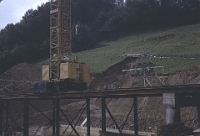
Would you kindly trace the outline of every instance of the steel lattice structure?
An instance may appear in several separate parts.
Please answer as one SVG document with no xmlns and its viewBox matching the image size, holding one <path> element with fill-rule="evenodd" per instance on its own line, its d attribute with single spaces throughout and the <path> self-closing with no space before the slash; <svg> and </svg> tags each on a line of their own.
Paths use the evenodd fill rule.
<svg viewBox="0 0 200 136">
<path fill-rule="evenodd" d="M 0 96 L 0 135 L 5 134 L 6 136 L 14 132 L 21 132 L 25 136 L 31 136 L 29 129 L 30 125 L 36 125 L 36 129 L 34 129 L 34 132 L 37 132 L 41 126 L 50 126 L 52 136 L 60 136 L 60 127 L 63 122 L 72 128 L 76 135 L 79 136 L 79 133 L 76 128 L 77 124 L 77 120 L 80 124 L 80 119 L 86 109 L 86 114 L 83 118 L 87 117 L 87 136 L 90 136 L 90 129 L 92 125 L 91 123 L 94 119 L 92 116 L 90 106 L 90 102 L 93 98 L 97 98 L 101 99 L 101 116 L 96 117 L 95 119 L 98 119 L 100 124 L 99 129 L 101 134 L 111 133 L 106 129 L 110 126 L 115 126 L 118 131 L 114 134 L 118 135 L 123 133 L 124 128 L 130 128 L 130 130 L 134 130 L 135 135 L 138 135 L 139 130 L 147 131 L 151 132 L 153 131 L 158 131 L 152 127 L 155 125 L 163 125 L 165 122 L 163 117 L 165 110 L 164 106 L 161 110 L 163 111 L 158 112 L 152 108 L 148 108 L 149 102 L 156 102 L 153 100 L 157 100 L 155 107 L 163 107 L 164 103 L 162 99 L 167 99 L 163 94 L 170 93 L 176 94 L 176 102 L 177 106 L 174 108 L 177 108 L 178 122 L 180 122 L 180 107 L 196 106 L 198 111 L 196 112 L 200 113 L 200 84 L 194 84 L 192 85 L 162 86 L 158 87 L 132 88 L 115 89 L 96 91 L 95 90 L 82 92 L 77 91 L 73 92 L 52 93 L 40 94 L 18 94 L 6 95 Z M 117 112 L 108 108 L 106 99 L 110 99 L 111 98 L 116 98 L 133 99 L 126 105 L 131 109 L 126 111 L 126 118 L 123 118 L 120 114 L 116 115 L 112 113 Z M 75 99 L 84 101 L 77 110 L 72 109 L 76 112 L 70 114 L 75 116 L 71 118 L 67 115 L 67 111 L 62 105 L 66 105 L 69 99 Z M 194 125 L 200 125 L 200 114 L 196 114 L 192 121 L 185 120 Z M 148 101 L 146 100 L 151 98 L 142 99 L 146 101 L 137 100 L 142 97 L 157 97 L 158 99 L 153 98 Z M 68 127 L 65 127 L 65 129 L 62 133 L 64 134 L 65 131 Z M 47 102 L 49 106 L 45 107 Z M 40 120 L 44 118 L 46 120 Z M 41 103 L 44 102 L 44 105 Z M 110 120 L 108 123 L 108 119 Z"/>
<path fill-rule="evenodd" d="M 69 58 L 70 61 L 71 57 L 71 0 L 51 0 L 50 3 L 50 69 L 50 80 L 53 81 L 57 81 L 61 78 L 59 78 L 60 68 L 60 64 L 63 56 L 64 57 L 65 56 Z"/>
</svg>

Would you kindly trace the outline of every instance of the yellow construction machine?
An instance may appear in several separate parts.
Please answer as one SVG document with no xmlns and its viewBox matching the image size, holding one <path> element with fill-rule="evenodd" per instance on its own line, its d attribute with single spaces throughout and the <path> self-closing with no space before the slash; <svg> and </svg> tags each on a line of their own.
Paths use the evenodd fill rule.
<svg viewBox="0 0 200 136">
<path fill-rule="evenodd" d="M 90 67 L 84 63 L 81 63 L 77 62 L 77 58 L 76 58 L 72 60 L 71 55 L 71 4 L 71 0 L 50 0 L 50 61 L 49 65 L 44 65 L 42 68 L 42 83 L 35 84 L 35 92 L 43 92 L 44 90 L 49 91 L 57 91 L 78 90 L 82 90 L 86 89 L 87 85 L 90 81 Z"/>
</svg>

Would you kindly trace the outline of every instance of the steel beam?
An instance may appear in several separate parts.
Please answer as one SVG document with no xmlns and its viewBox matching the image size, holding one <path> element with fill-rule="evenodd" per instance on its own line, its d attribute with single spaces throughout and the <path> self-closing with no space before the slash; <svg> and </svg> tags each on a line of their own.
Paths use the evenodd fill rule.
<svg viewBox="0 0 200 136">
<path fill-rule="evenodd" d="M 122 134 L 122 130 L 121 132 L 120 128 L 112 115 L 110 111 L 107 107 L 108 106 L 105 106 L 107 110 L 108 113 L 116 126 L 116 127 L 118 130 L 120 134 Z"/>
<path fill-rule="evenodd" d="M 60 117 L 59 113 L 60 109 L 59 104 L 59 99 L 55 99 L 55 122 L 56 132 L 56 136 L 60 136 L 59 132 L 60 124 L 59 125 Z"/>
<path fill-rule="evenodd" d="M 87 106 L 84 106 L 88 103 L 86 102 L 85 102 L 82 107 L 77 113 L 75 117 L 73 118 L 71 122 L 73 123 L 76 118 L 78 117 L 79 113 L 81 113 L 80 117 L 79 118 L 75 124 L 75 126 L 76 126 L 78 122 L 80 119 L 80 118 L 85 110 Z M 64 131 L 62 135 L 66 132 L 69 127 L 69 124 L 68 126 Z M 61 111 L 62 113 L 62 110 Z M 73 130 L 72 129 L 72 131 L 73 131 Z"/>
<path fill-rule="evenodd" d="M 134 96 L 134 129 L 135 135 L 138 135 L 138 107 L 137 98 L 138 97 Z"/>
<path fill-rule="evenodd" d="M 59 124 L 59 119 L 60 121 L 59 114 L 59 108 L 58 110 L 59 106 L 59 103 L 57 99 L 53 99 L 52 101 L 53 105 L 52 120 L 52 136 L 59 136 L 59 126 L 58 128 Z"/>
<path fill-rule="evenodd" d="M 130 110 L 125 120 L 121 129 L 122 130 L 123 130 L 126 123 L 130 114 L 133 109 L 134 106 L 132 105 Z"/>
<path fill-rule="evenodd" d="M 72 130 L 77 134 L 75 135 L 80 136 L 76 129 L 75 128 L 72 123 L 67 117 L 63 111 L 64 110 L 60 109 L 61 112 L 66 119 L 69 124 L 72 128 Z"/>
<path fill-rule="evenodd" d="M 197 127 L 200 128 L 200 99 L 197 105 L 197 115 L 198 113 L 197 118 Z"/>
<path fill-rule="evenodd" d="M 199 84 L 195 84 L 193 85 L 187 85 L 167 86 L 150 87 L 136 88 L 122 88 L 106 90 L 99 91 L 91 90 L 88 92 L 64 92 L 60 92 L 57 94 L 56 95 L 52 93 L 44 95 L 33 94 L 29 94 L 23 95 L 25 94 L 15 95 L 9 95 L 1 97 L 0 98 L 0 99 L 5 100 L 45 100 L 43 99 L 47 100 L 47 99 L 51 100 L 56 98 L 57 99 L 85 99 L 89 97 L 90 98 L 103 98 L 101 97 L 110 98 L 132 98 L 136 95 L 139 97 L 161 96 L 162 96 L 163 93 L 200 93 L 200 86 Z"/>
<path fill-rule="evenodd" d="M 24 124 L 23 131 L 23 135 L 25 136 L 29 136 L 29 100 L 24 100 L 24 122 L 23 126 Z"/>
<path fill-rule="evenodd" d="M 102 99 L 102 132 L 105 133 L 106 131 L 106 100 L 104 96 Z"/>
<path fill-rule="evenodd" d="M 55 110 L 55 100 L 52 100 L 53 104 L 53 108 L 52 119 L 52 135 L 55 136 L 55 113 L 56 115 Z"/>
<path fill-rule="evenodd" d="M 198 85 L 194 85 L 194 87 L 190 85 L 191 86 L 182 86 L 166 87 L 144 88 L 140 89 L 136 88 L 130 89 L 105 90 L 104 90 L 100 92 L 77 92 L 67 93 L 47 94 L 43 95 L 39 94 L 29 94 L 4 96 L 0 98 L 0 136 L 4 128 L 4 124 L 5 126 L 5 136 L 8 135 L 10 122 L 14 122 L 15 126 L 16 124 L 16 120 L 10 115 L 9 102 L 12 101 L 19 100 L 23 102 L 24 102 L 24 109 L 27 109 L 21 112 L 23 113 L 24 112 L 24 124 L 27 124 L 26 126 L 24 125 L 24 135 L 27 136 L 28 130 L 26 129 L 28 129 L 27 125 L 29 124 L 28 120 L 29 116 L 25 113 L 29 113 L 28 107 L 32 105 L 30 104 L 25 103 L 31 100 L 55 100 L 54 102 L 53 115 L 53 119 L 49 119 L 52 121 L 52 126 L 53 124 L 52 130 L 54 135 L 52 136 L 58 136 L 59 134 L 59 121 L 60 119 L 59 112 L 62 112 L 62 109 L 60 109 L 59 104 L 59 100 L 62 99 L 87 99 L 86 103 L 90 103 L 89 98 L 101 98 L 102 100 L 102 132 L 106 132 L 106 98 L 112 98 L 110 97 L 121 98 L 134 98 L 134 104 L 133 102 L 134 112 L 134 128 L 136 136 L 138 133 L 138 104 L 137 99 L 138 97 L 149 96 L 154 96 L 159 95 L 163 93 L 178 93 L 182 94 L 188 92 L 186 93 L 191 93 L 195 96 L 193 93 L 200 94 L 199 90 L 200 86 Z M 87 104 L 88 111 L 87 116 L 88 118 L 90 113 L 89 108 L 90 110 L 89 104 Z M 176 109 L 177 114 L 175 115 L 180 115 L 180 109 Z M 200 108 L 198 109 L 199 115 L 198 114 L 199 117 L 198 122 L 200 122 Z M 178 116 L 174 118 L 178 120 L 180 120 L 180 116 Z M 72 126 L 74 131 L 75 130 L 75 126 L 74 128 L 72 124 L 70 121 L 70 126 Z M 90 133 L 89 130 L 87 130 L 89 136 Z M 4 111 L 5 108 L 5 113 Z M 3 114 L 4 116 L 1 115 Z M 88 125 L 91 123 L 87 124 Z"/>
<path fill-rule="evenodd" d="M 82 111 L 78 119 L 73 127 L 73 129 L 70 134 L 71 135 L 77 125 L 77 124 L 80 120 L 82 115 L 83 115 L 84 112 L 87 107 L 86 105 L 85 107 Z M 76 135 L 79 136 L 79 134 Z M 71 124 L 72 124 L 72 123 L 71 122 Z M 76 133 L 76 132 L 75 131 L 75 133 Z M 78 133 L 78 132 L 77 131 L 77 133 Z"/>
<path fill-rule="evenodd" d="M 6 110 L 5 108 L 6 112 L 6 125 L 5 132 L 5 136 L 6 136 L 10 135 L 8 134 L 9 122 L 9 101 L 7 100 L 5 101 L 6 105 Z"/>
<path fill-rule="evenodd" d="M 90 98 L 88 98 L 86 99 L 87 105 L 87 136 L 90 136 Z"/>
<path fill-rule="evenodd" d="M 51 122 L 51 119 L 47 116 L 35 106 L 29 102 L 30 107 L 31 106 L 39 112 L 46 118 Z"/>
<path fill-rule="evenodd" d="M 0 100 L 0 135 L 3 135 L 3 100 Z"/>
</svg>

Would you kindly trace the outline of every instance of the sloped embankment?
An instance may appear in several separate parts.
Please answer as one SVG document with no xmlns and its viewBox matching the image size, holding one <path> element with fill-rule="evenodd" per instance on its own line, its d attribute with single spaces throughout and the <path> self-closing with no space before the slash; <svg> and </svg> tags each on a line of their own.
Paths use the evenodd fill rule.
<svg viewBox="0 0 200 136">
<path fill-rule="evenodd" d="M 134 87 L 134 83 L 142 79 L 138 76 L 131 76 L 127 73 L 120 72 L 124 69 L 129 68 L 129 63 L 134 60 L 125 59 L 125 60 L 111 67 L 103 73 L 99 75 L 95 75 L 90 85 L 91 90 L 112 89 L 122 87 L 127 88 Z M 162 97 L 142 97 L 138 98 L 139 102 L 138 110 L 139 114 L 139 123 L 140 127 L 139 127 L 141 131 L 147 131 L 151 132 L 154 131 L 154 125 L 165 125 L 165 109 L 162 104 Z M 126 99 L 122 98 L 116 99 L 107 99 L 107 103 L 110 110 L 113 115 L 118 123 L 118 124 L 123 125 L 122 123 L 124 122 L 129 112 L 130 114 L 128 121 L 125 126 L 127 128 L 131 128 L 134 119 L 133 116 L 133 111 L 130 112 L 131 107 L 133 103 L 133 99 Z M 198 84 L 200 83 L 200 67 L 196 67 L 186 71 L 178 71 L 173 74 L 169 75 L 167 79 L 167 83 L 168 85 Z M 196 107 L 186 107 L 181 109 L 181 121 L 187 126 L 195 128 L 197 127 L 197 111 Z M 107 125 L 112 128 L 114 125 L 108 114 L 108 119 Z M 96 98 L 95 102 L 100 108 L 101 104 L 101 100 L 97 99 Z"/>
</svg>

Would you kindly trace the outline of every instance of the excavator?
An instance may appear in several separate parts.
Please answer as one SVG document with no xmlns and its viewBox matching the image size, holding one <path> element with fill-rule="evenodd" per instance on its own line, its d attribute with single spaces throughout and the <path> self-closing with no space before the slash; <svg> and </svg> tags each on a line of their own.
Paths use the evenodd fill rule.
<svg viewBox="0 0 200 136">
<path fill-rule="evenodd" d="M 34 92 L 37 93 L 47 91 L 56 92 L 60 91 L 77 90 L 83 90 L 87 89 L 87 85 L 90 81 L 90 68 L 88 64 L 78 62 L 76 56 L 72 61 L 71 54 L 71 49 L 72 39 L 71 32 L 72 34 L 71 23 L 71 0 L 50 0 L 50 58 L 49 65 L 43 65 L 42 68 L 42 82 L 34 84 Z"/>
</svg>

